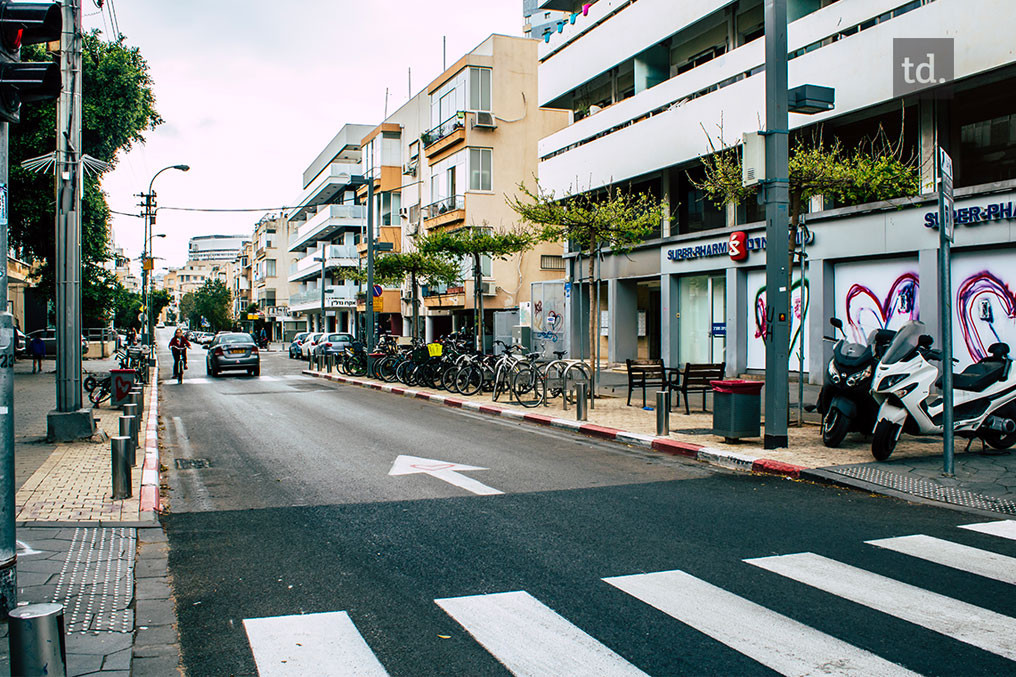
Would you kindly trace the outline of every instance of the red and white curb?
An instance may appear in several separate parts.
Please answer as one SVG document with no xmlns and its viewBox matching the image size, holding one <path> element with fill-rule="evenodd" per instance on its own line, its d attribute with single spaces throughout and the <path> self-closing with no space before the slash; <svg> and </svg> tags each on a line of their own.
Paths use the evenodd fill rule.
<svg viewBox="0 0 1016 677">
<path fill-rule="evenodd" d="M 433 402 L 454 408 L 459 408 L 508 419 L 521 420 L 536 424 L 568 430 L 603 439 L 616 441 L 672 455 L 685 457 L 729 469 L 780 476 L 796 479 L 808 468 L 779 461 L 717 449 L 657 436 L 635 433 L 613 428 L 488 404 L 458 399 L 453 397 L 334 374 L 322 373 L 304 369 L 303 374 L 336 382 Z"/>
<path fill-rule="evenodd" d="M 156 513 L 160 510 L 159 473 L 158 428 L 158 378 L 152 378 L 149 396 L 147 424 L 145 438 L 145 450 L 141 476 L 140 510 L 142 519 L 154 519 Z"/>
</svg>

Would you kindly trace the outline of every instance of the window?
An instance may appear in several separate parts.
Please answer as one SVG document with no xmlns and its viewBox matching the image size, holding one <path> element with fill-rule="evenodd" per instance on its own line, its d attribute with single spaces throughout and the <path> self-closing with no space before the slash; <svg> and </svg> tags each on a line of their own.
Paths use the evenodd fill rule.
<svg viewBox="0 0 1016 677">
<path fill-rule="evenodd" d="M 479 111 L 490 111 L 492 94 L 491 89 L 491 69 L 485 68 L 470 68 L 469 97 L 469 104 L 470 110 Z"/>
<path fill-rule="evenodd" d="M 562 271 L 566 270 L 565 264 L 563 256 L 557 255 L 541 255 L 541 270 L 547 270 Z"/>
<path fill-rule="evenodd" d="M 265 271 L 267 277 L 274 277 L 276 274 L 276 260 L 272 259 L 267 259 L 265 262 L 266 266 Z"/>
<path fill-rule="evenodd" d="M 492 149 L 483 149 L 471 148 L 469 151 L 469 189 L 476 191 L 492 191 Z"/>
</svg>

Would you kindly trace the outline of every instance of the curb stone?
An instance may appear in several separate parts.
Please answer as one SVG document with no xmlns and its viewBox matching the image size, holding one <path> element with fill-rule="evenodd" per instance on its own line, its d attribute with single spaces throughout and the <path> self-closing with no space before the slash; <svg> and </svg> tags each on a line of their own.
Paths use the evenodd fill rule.
<svg viewBox="0 0 1016 677">
<path fill-rule="evenodd" d="M 154 522 L 161 507 L 159 487 L 158 415 L 158 365 L 155 366 L 156 377 L 151 380 L 151 386 L 149 397 L 144 460 L 141 479 L 140 516 L 142 520 Z"/>
<path fill-rule="evenodd" d="M 502 407 L 461 400 L 451 397 L 334 374 L 328 374 L 303 369 L 302 374 L 335 382 L 437 403 L 452 408 L 472 410 L 482 414 L 515 420 L 520 420 L 537 425 L 569 430 L 593 437 L 620 442 L 666 454 L 685 457 L 727 469 L 784 477 L 799 480 L 808 468 L 770 459 L 761 458 L 747 454 L 735 453 L 671 439 L 636 433 L 608 427 L 533 413 L 528 413 Z"/>
</svg>

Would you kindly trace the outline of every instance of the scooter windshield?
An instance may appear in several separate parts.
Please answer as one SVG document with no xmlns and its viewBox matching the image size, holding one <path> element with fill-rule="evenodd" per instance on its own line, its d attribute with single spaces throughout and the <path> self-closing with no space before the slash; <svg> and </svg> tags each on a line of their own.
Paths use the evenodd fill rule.
<svg viewBox="0 0 1016 677">
<path fill-rule="evenodd" d="M 926 333 L 926 328 L 923 323 L 914 321 L 908 323 L 901 328 L 893 340 L 882 359 L 882 364 L 891 364 L 906 360 L 918 349 L 920 336 Z"/>
</svg>

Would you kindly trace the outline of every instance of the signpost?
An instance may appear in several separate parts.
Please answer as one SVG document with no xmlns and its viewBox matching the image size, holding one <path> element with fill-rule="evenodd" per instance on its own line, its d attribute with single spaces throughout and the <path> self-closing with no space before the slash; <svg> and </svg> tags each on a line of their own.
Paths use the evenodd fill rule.
<svg viewBox="0 0 1016 677">
<path fill-rule="evenodd" d="M 942 356 L 943 438 L 944 451 L 943 464 L 943 473 L 948 476 L 954 475 L 954 459 L 953 370 L 952 321 L 951 246 L 954 236 L 954 216 L 953 171 L 951 156 L 943 149 L 938 147 L 936 156 L 938 161 L 939 179 L 939 193 L 938 197 L 940 242 L 938 266 L 941 349 Z"/>
</svg>

